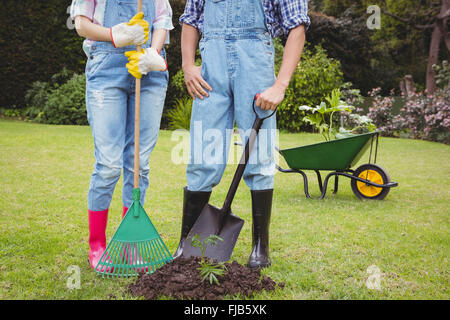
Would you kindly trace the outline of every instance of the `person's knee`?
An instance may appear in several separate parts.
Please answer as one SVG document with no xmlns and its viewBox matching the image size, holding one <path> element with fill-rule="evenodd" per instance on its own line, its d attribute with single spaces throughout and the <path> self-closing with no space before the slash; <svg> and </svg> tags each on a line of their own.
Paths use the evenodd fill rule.
<svg viewBox="0 0 450 320">
<path fill-rule="evenodd" d="M 264 165 L 258 165 L 254 166 L 250 165 L 244 173 L 243 178 L 248 187 L 252 190 L 261 190 L 272 189 L 274 185 L 274 181 L 275 167 L 274 163 L 271 161 Z"/>
<path fill-rule="evenodd" d="M 97 164 L 96 167 L 96 171 L 99 176 L 105 181 L 114 181 L 119 179 L 121 174 L 121 166 L 117 164 L 118 165 L 112 164 Z"/>
<path fill-rule="evenodd" d="M 223 175 L 225 165 L 206 166 L 204 165 L 194 165 L 190 164 L 187 168 L 187 175 L 188 189 L 191 191 L 211 191 L 214 186 L 218 185 Z"/>
</svg>

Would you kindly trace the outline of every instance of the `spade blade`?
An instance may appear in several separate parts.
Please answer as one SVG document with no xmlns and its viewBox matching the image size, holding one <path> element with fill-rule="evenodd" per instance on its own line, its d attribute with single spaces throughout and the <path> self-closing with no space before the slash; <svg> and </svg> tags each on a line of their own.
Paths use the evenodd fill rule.
<svg viewBox="0 0 450 320">
<path fill-rule="evenodd" d="M 228 261 L 230 258 L 244 223 L 244 220 L 230 213 L 224 213 L 223 210 L 208 204 L 203 209 L 199 217 L 191 229 L 187 237 L 187 241 L 182 254 L 185 258 L 193 256 L 197 256 L 201 257 L 201 252 L 199 248 L 191 246 L 191 242 L 196 233 L 202 241 L 211 235 L 216 235 L 223 239 L 223 241 L 219 241 L 217 245 L 207 248 L 205 252 L 205 256 L 220 262 Z M 223 220 L 220 219 L 224 216 Z"/>
</svg>

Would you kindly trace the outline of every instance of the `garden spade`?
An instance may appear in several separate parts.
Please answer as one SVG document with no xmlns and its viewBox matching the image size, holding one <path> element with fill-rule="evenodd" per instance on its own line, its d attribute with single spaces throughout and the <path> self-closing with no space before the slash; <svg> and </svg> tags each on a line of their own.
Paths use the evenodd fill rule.
<svg viewBox="0 0 450 320">
<path fill-rule="evenodd" d="M 201 241 L 212 235 L 216 235 L 224 240 L 219 242 L 215 246 L 207 247 L 205 251 L 205 256 L 220 262 L 229 261 L 241 230 L 244 224 L 244 220 L 235 215 L 231 211 L 231 205 L 239 184 L 242 177 L 258 134 L 264 120 L 272 116 L 276 111 L 266 117 L 260 118 L 255 108 L 255 102 L 258 97 L 258 94 L 253 101 L 253 107 L 256 117 L 249 137 L 245 146 L 244 152 L 237 168 L 222 208 L 218 208 L 209 204 L 206 204 L 190 231 L 187 237 L 188 241 L 183 249 L 182 257 L 201 256 L 202 254 L 198 247 L 193 247 L 190 242 L 197 234 Z"/>
<path fill-rule="evenodd" d="M 132 276 L 136 275 L 140 272 L 145 272 L 149 273 L 154 271 L 159 267 L 172 260 L 171 254 L 142 206 L 140 202 L 139 175 L 139 152 L 140 130 L 140 99 L 141 79 L 136 78 L 135 101 L 135 128 L 134 161 L 134 180 L 133 201 L 126 214 L 107 247 L 98 264 L 95 269 L 100 274 L 111 276 Z M 143 5 L 142 0 L 138 0 L 138 12 L 142 11 Z M 141 46 L 137 46 L 137 51 L 141 51 Z"/>
</svg>

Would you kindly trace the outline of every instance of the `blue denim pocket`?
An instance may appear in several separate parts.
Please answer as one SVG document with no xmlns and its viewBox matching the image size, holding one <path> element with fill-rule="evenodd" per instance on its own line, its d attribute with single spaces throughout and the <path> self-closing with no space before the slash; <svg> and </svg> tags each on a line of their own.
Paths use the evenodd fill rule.
<svg viewBox="0 0 450 320">
<path fill-rule="evenodd" d="M 88 61 L 86 65 L 86 77 L 88 80 L 95 76 L 98 72 L 106 63 L 111 55 L 110 53 L 104 52 L 100 52 L 98 53 L 93 53 L 89 56 Z"/>
<path fill-rule="evenodd" d="M 226 14 L 226 0 L 205 0 L 204 15 L 204 22 L 205 26 L 212 28 L 222 28 L 225 26 L 226 18 L 225 20 Z"/>
<path fill-rule="evenodd" d="M 119 16 L 124 18 L 125 21 L 129 21 L 137 12 L 137 0 L 116 0 L 119 8 Z M 147 6 L 146 1 L 144 1 L 143 6 L 143 10 L 145 18 L 151 25 L 153 21 L 148 21 L 149 15 L 148 4 Z"/>
<path fill-rule="evenodd" d="M 244 1 L 238 1 L 234 3 L 234 13 L 233 18 L 232 27 L 239 28 L 250 28 L 255 27 L 255 1 L 261 1 L 259 0 L 248 0 Z"/>
</svg>

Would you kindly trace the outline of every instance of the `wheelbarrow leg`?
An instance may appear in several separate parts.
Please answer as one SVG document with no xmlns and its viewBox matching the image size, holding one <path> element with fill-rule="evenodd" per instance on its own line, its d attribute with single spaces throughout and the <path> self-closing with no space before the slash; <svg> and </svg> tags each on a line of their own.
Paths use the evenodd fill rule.
<svg viewBox="0 0 450 320">
<path fill-rule="evenodd" d="M 337 175 L 335 175 L 334 185 L 334 189 L 333 194 L 336 194 L 338 191 L 339 180 L 339 176 Z"/>
<path fill-rule="evenodd" d="M 325 197 L 328 184 L 329 179 L 333 176 L 335 176 L 335 184 L 337 180 L 338 179 L 336 179 L 339 174 L 338 172 L 330 172 L 326 177 L 323 184 L 323 188 L 322 193 L 319 199 L 321 200 Z"/>
<path fill-rule="evenodd" d="M 323 192 L 323 187 L 321 175 L 319 171 L 320 170 L 314 170 L 317 176 L 319 188 L 320 192 Z"/>
<path fill-rule="evenodd" d="M 306 197 L 310 199 L 312 198 L 309 193 L 307 175 L 301 170 L 288 169 L 284 169 L 280 167 L 277 164 L 276 169 L 279 171 L 285 173 L 297 173 L 301 175 L 302 175 L 304 183 L 304 192 Z"/>
<path fill-rule="evenodd" d="M 302 175 L 304 182 L 304 192 L 306 197 L 310 199 L 312 199 L 312 198 L 309 193 L 308 185 L 308 181 L 306 173 L 300 170 L 296 170 L 296 172 Z"/>
</svg>

